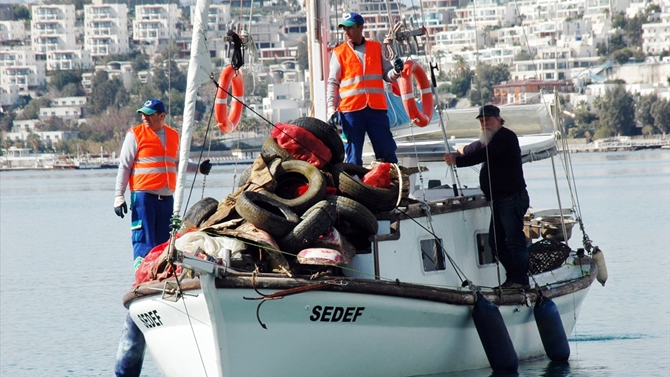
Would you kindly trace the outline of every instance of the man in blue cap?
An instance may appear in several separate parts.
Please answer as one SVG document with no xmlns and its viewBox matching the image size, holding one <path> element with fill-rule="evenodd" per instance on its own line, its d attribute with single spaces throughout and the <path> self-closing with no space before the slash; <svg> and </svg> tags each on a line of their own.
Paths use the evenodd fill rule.
<svg viewBox="0 0 670 377">
<path fill-rule="evenodd" d="M 365 39 L 363 35 L 364 23 L 363 17 L 355 12 L 345 13 L 338 27 L 343 29 L 347 41 L 334 48 L 330 61 L 330 71 L 327 87 L 327 115 L 330 123 L 334 125 L 340 122 L 342 129 L 342 136 L 345 141 L 346 162 L 362 165 L 362 152 L 366 132 L 372 144 L 376 159 L 386 162 L 397 163 L 397 158 L 395 152 L 397 147 L 390 131 L 390 124 L 386 114 L 387 106 L 383 81 L 392 82 L 396 81 L 403 69 L 403 61 L 397 57 L 393 64 L 383 59 L 381 43 Z"/>
<path fill-rule="evenodd" d="M 130 199 L 132 241 L 134 256 L 134 267 L 136 271 L 151 248 L 168 241 L 170 233 L 170 222 L 173 212 L 173 196 L 176 185 L 179 143 L 179 135 L 177 131 L 163 123 L 166 116 L 165 107 L 161 100 L 151 98 L 137 112 L 142 114 L 142 123 L 128 130 L 119 157 L 119 167 L 116 180 L 114 208 L 116 214 L 123 219 L 128 209 L 124 196 L 126 187 L 130 187 Z M 140 376 L 145 348 L 145 341 L 143 335 L 128 313 L 119 345 L 115 370 L 116 376 Z M 202 175 L 208 175 L 212 167 L 208 159 L 199 165 L 189 164 L 189 171 L 199 170 Z"/>
<path fill-rule="evenodd" d="M 529 258 L 524 231 L 524 216 L 529 206 L 529 198 L 523 173 L 520 147 L 517 135 L 508 128 L 503 127 L 505 121 L 500 116 L 500 109 L 492 104 L 480 107 L 477 118 L 480 124 L 480 136 L 479 140 L 459 149 L 457 153 L 448 153 L 443 156 L 446 164 L 464 167 L 482 163 L 479 178 L 480 186 L 488 201 L 492 201 L 492 217 L 489 232 L 489 244 L 506 270 L 507 279 L 502 285 L 502 289 L 529 289 L 528 271 L 529 267 Z"/>
</svg>

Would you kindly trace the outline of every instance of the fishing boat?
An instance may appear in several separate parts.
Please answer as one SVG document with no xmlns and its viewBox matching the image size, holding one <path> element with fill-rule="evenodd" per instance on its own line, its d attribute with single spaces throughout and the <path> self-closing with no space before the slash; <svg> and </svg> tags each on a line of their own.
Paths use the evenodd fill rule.
<svg viewBox="0 0 670 377">
<path fill-rule="evenodd" d="M 190 207 L 184 203 L 186 167 L 183 163 L 178 170 L 173 237 L 145 259 L 136 283 L 122 299 L 144 336 L 151 356 L 163 376 L 416 376 L 490 367 L 496 371 L 515 371 L 520 360 L 547 355 L 551 360 L 564 361 L 571 355 L 567 338 L 572 331 L 592 282 L 606 280 L 603 256 L 584 233 L 583 248 L 571 250 L 566 225 L 582 224 L 579 208 L 558 208 L 528 214 L 526 230 L 531 252 L 530 288 L 502 290 L 500 277 L 504 272 L 487 243 L 491 208 L 480 189 L 442 183 L 420 188 L 421 160 L 430 160 L 466 141 L 443 138 L 441 151 L 430 153 L 430 147 L 422 147 L 423 155 L 411 154 L 392 170 L 393 186 L 385 189 L 367 187 L 358 182 L 361 170 L 341 163 L 341 145 L 332 145 L 332 163 L 321 169 L 306 167 L 303 161 L 285 161 L 275 155 L 257 160 L 235 194 L 223 199 L 204 198 Z M 210 78 L 211 64 L 205 41 L 208 0 L 197 1 L 179 161 L 187 161 L 194 116 L 196 88 Z M 561 144 L 555 132 L 521 140 L 525 159 L 553 158 Z M 325 43 L 317 38 L 328 29 L 326 10 L 309 3 L 311 59 L 327 57 Z M 275 195 L 280 174 L 289 182 L 308 183 L 307 192 L 295 198 Z M 327 197 L 322 173 L 333 175 L 338 194 Z M 312 93 L 325 92 L 324 74 L 312 73 Z M 340 249 L 318 246 L 320 241 L 341 245 Z M 325 108 L 315 98 L 316 119 Z M 551 237 L 543 238 L 541 230 L 551 225 Z M 316 127 L 331 140 L 330 131 Z M 311 67 L 323 67 L 322 61 Z"/>
</svg>

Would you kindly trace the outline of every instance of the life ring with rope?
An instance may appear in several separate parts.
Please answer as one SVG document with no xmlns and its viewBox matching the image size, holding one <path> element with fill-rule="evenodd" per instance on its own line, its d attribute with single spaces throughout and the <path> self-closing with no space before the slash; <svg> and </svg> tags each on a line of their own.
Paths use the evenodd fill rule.
<svg viewBox="0 0 670 377">
<path fill-rule="evenodd" d="M 412 122 L 420 127 L 425 127 L 432 119 L 434 110 L 433 106 L 433 95 L 430 81 L 422 67 L 411 60 L 404 62 L 404 67 L 400 77 L 398 79 L 399 91 L 404 107 Z M 414 90 L 411 75 L 417 81 L 418 87 L 421 93 L 422 110 L 419 110 L 414 95 Z"/>
<path fill-rule="evenodd" d="M 233 66 L 229 65 L 224 68 L 219 77 L 219 85 L 215 102 L 215 115 L 218 128 L 224 133 L 231 133 L 236 127 L 241 119 L 243 108 L 243 103 L 238 99 L 244 96 L 244 86 L 242 76 L 235 70 Z M 228 112 L 228 95 L 232 84 L 232 94 L 235 98 L 231 101 L 230 110 Z"/>
</svg>

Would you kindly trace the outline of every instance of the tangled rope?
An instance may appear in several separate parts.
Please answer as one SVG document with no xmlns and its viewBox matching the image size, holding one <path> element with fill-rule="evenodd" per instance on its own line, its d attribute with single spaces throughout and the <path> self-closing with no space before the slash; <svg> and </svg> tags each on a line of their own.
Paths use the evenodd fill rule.
<svg viewBox="0 0 670 377">
<path fill-rule="evenodd" d="M 236 71 L 240 69 L 244 64 L 244 55 L 242 49 L 243 44 L 241 39 L 238 34 L 231 30 L 229 30 L 226 37 L 226 41 L 233 44 L 233 49 L 231 61 L 231 65 Z"/>
</svg>

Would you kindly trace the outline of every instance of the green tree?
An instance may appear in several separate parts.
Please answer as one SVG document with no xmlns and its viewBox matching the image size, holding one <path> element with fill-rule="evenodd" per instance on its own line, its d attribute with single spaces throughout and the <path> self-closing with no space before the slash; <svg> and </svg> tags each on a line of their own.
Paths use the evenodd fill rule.
<svg viewBox="0 0 670 377">
<path fill-rule="evenodd" d="M 66 85 L 75 83 L 73 84 L 81 83 L 81 72 L 69 71 L 58 71 L 52 75 L 50 81 L 47 86 L 47 89 L 51 88 L 55 88 L 59 91 L 62 91 Z"/>
<path fill-rule="evenodd" d="M 472 86 L 470 93 L 468 97 L 473 104 L 480 105 L 491 102 L 494 96 L 493 85 L 509 80 L 510 76 L 509 68 L 505 64 L 501 64 L 494 66 L 484 63 L 479 63 L 476 69 Z"/>
<path fill-rule="evenodd" d="M 658 101 L 658 97 L 654 94 L 647 95 L 642 95 L 635 105 L 635 120 L 639 123 L 644 126 L 653 126 L 655 121 L 651 111 L 653 104 Z"/>
<path fill-rule="evenodd" d="M 651 108 L 651 113 L 654 118 L 654 127 L 664 134 L 670 133 L 670 101 L 664 99 L 660 99 L 653 104 Z"/>
<path fill-rule="evenodd" d="M 617 85 L 614 89 L 606 91 L 599 110 L 599 124 L 609 132 L 609 135 L 620 135 L 629 136 L 634 130 L 635 120 L 634 116 L 635 112 L 634 99 L 630 93 L 626 91 L 623 85 Z"/>
<path fill-rule="evenodd" d="M 68 97 L 85 96 L 86 94 L 81 83 L 70 83 L 65 85 L 61 91 L 61 96 L 64 97 Z"/>
<path fill-rule="evenodd" d="M 518 54 L 515 55 L 514 59 L 515 61 L 519 61 L 532 60 L 533 58 L 533 56 L 525 50 L 521 50 Z"/>
<path fill-rule="evenodd" d="M 18 4 L 13 4 L 12 6 L 12 10 L 14 17 L 15 20 L 30 20 L 31 18 L 31 14 L 30 10 L 27 6 Z"/>
<path fill-rule="evenodd" d="M 119 78 L 108 79 L 108 74 L 104 71 L 99 71 L 92 77 L 92 91 L 89 97 L 88 107 L 93 114 L 98 114 L 107 110 L 107 108 L 114 105 L 117 106 L 123 106 L 124 104 L 115 102 L 118 100 L 123 101 L 124 96 L 120 94 L 120 98 L 117 98 L 117 93 L 120 91 L 126 92 L 123 84 Z"/>
<path fill-rule="evenodd" d="M 4 112 L 0 112 L 0 132 L 9 132 L 11 131 L 13 126 L 13 122 L 16 117 L 16 112 L 12 109 L 8 110 L 10 111 Z"/>
<path fill-rule="evenodd" d="M 45 107 L 50 107 L 51 103 L 50 99 L 46 97 L 42 97 L 33 99 L 24 107 L 23 111 L 17 118 L 22 120 L 31 119 L 39 119 L 39 112 L 40 108 Z"/>
<path fill-rule="evenodd" d="M 611 56 L 614 61 L 620 64 L 624 64 L 629 62 L 630 58 L 633 56 L 633 52 L 628 48 L 623 48 L 613 52 Z"/>
<path fill-rule="evenodd" d="M 474 73 L 470 68 L 468 64 L 465 60 L 461 55 L 455 55 L 456 63 L 456 67 L 454 72 L 449 77 L 451 84 L 448 91 L 455 95 L 459 98 L 465 97 L 467 93 L 470 88 L 472 80 Z"/>
</svg>

